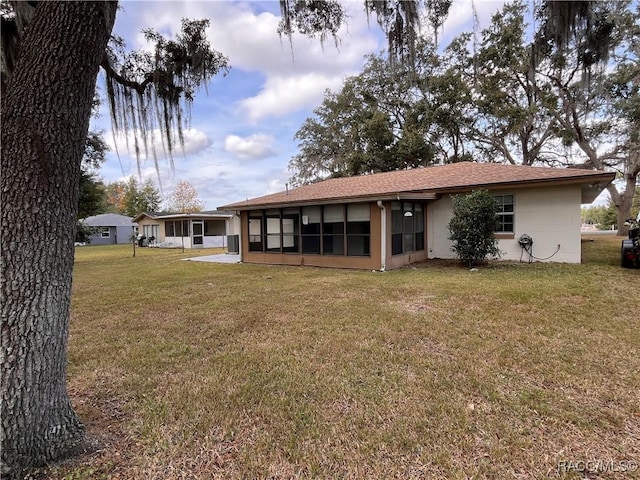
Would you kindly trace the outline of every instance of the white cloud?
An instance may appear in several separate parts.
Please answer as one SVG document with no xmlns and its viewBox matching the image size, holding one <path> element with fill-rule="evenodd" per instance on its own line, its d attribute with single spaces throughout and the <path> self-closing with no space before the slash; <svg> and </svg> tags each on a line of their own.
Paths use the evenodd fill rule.
<svg viewBox="0 0 640 480">
<path fill-rule="evenodd" d="M 182 1 L 160 2 L 158 9 L 142 8 L 149 3 L 125 2 L 125 11 L 130 10 L 130 17 L 136 17 L 136 23 L 171 36 L 180 30 L 182 18 L 210 18 L 211 22 L 207 34 L 212 47 L 227 55 L 233 71 L 256 75 L 261 81 L 253 92 L 247 91 L 244 98 L 239 99 L 240 111 L 252 122 L 269 117 L 281 117 L 291 112 L 313 108 L 319 104 L 326 89 L 338 89 L 346 76 L 358 74 L 362 66 L 364 55 L 378 51 L 385 42 L 373 20 L 370 28 L 361 1 L 344 2 L 347 13 L 347 23 L 338 32 L 339 44 L 337 48 L 330 37 L 323 46 L 319 40 L 295 33 L 291 40 L 277 34 L 279 19 L 277 2 L 252 3 L 248 2 Z M 133 34 L 132 44 L 138 48 L 144 45 L 141 34 Z M 123 15 L 123 25 L 130 21 Z M 268 8 L 273 11 L 260 11 Z"/>
<path fill-rule="evenodd" d="M 188 155 L 196 154 L 206 149 L 212 144 L 212 140 L 202 131 L 193 128 L 183 131 L 184 145 L 176 144 L 174 148 L 173 156 Z M 153 151 L 155 150 L 155 158 L 162 160 L 169 158 L 167 149 L 160 130 L 155 130 L 151 133 L 147 151 L 145 152 L 144 144 L 138 142 L 138 148 L 140 152 L 138 156 L 141 162 L 154 159 Z M 106 139 L 110 147 L 121 155 L 125 154 L 132 158 L 136 158 L 135 140 L 132 132 L 129 131 L 125 134 L 121 134 L 114 138 L 112 135 L 107 135 Z"/>
<path fill-rule="evenodd" d="M 470 0 L 459 0 L 453 2 L 446 20 L 438 35 L 441 45 L 445 47 L 457 36 L 462 32 L 472 32 L 474 19 L 474 3 Z M 475 0 L 475 13 L 480 30 L 487 28 L 491 22 L 491 18 L 497 11 L 501 9 L 507 0 Z"/>
<path fill-rule="evenodd" d="M 364 55 L 378 52 L 387 44 L 373 16 L 367 23 L 362 0 L 342 2 L 348 11 L 347 24 L 339 31 L 340 43 L 337 49 L 330 37 L 323 46 L 318 40 L 295 34 L 290 45 L 288 37 L 280 38 L 277 33 L 278 5 L 276 1 L 171 1 L 157 2 L 124 1 L 114 33 L 123 36 L 131 48 L 139 48 L 145 45 L 139 32 L 143 28 L 152 28 L 172 38 L 181 29 L 181 18 L 210 18 L 211 25 L 207 32 L 212 47 L 228 56 L 233 70 L 227 78 L 215 77 L 209 87 L 209 96 L 199 95 L 193 105 L 193 128 L 186 133 L 184 158 L 180 150 L 176 151 L 174 168 L 169 167 L 157 132 L 154 145 L 161 161 L 160 174 L 164 193 L 170 192 L 178 179 L 184 179 L 193 184 L 207 208 L 283 190 L 290 174 L 286 168 L 287 159 L 298 151 L 293 139 L 305 116 L 320 104 L 326 89 L 338 90 L 347 76 L 358 74 L 362 68 Z M 135 154 L 128 155 L 125 139 L 121 136 L 117 143 L 121 159 L 112 154 L 100 172 L 108 182 L 130 174 L 138 175 Z M 439 35 L 442 46 L 461 30 L 472 30 L 471 0 L 454 0 L 449 19 Z M 475 0 L 481 28 L 485 28 L 490 15 L 502 4 L 504 0 Z M 141 165 L 143 179 L 148 177 L 157 182 L 158 175 L 152 162 L 146 162 Z M 251 169 L 243 159 L 265 159 L 269 161 L 253 162 Z"/>
<path fill-rule="evenodd" d="M 254 123 L 268 116 L 284 116 L 310 105 L 319 105 L 322 101 L 325 90 L 329 89 L 334 91 L 339 90 L 344 80 L 344 76 L 326 76 L 316 73 L 309 73 L 304 75 L 284 77 L 278 76 L 269 78 L 258 95 L 243 100 L 239 102 L 240 107 L 245 110 L 250 121 Z"/>
<path fill-rule="evenodd" d="M 239 11 L 222 25 L 214 24 L 208 31 L 212 44 L 229 56 L 232 68 L 250 72 L 258 72 L 264 76 L 264 81 L 256 94 L 239 101 L 239 106 L 252 123 L 268 117 L 281 117 L 305 108 L 309 109 L 319 105 L 326 89 L 338 90 L 347 76 L 357 74 L 361 68 L 365 54 L 377 51 L 380 39 L 368 27 L 362 7 L 354 2 L 346 2 L 351 16 L 349 25 L 343 27 L 339 33 L 340 43 L 337 49 L 331 38 L 323 46 L 318 40 L 295 34 L 290 41 L 287 37 L 280 38 L 276 33 L 279 20 L 277 16 L 267 12 L 257 14 L 249 10 Z M 354 11 L 356 4 L 360 11 Z"/>
<path fill-rule="evenodd" d="M 274 139 L 268 135 L 260 134 L 255 134 L 244 138 L 236 135 L 230 135 L 225 138 L 224 150 L 242 159 L 262 159 L 274 155 L 275 151 L 273 147 Z"/>
</svg>

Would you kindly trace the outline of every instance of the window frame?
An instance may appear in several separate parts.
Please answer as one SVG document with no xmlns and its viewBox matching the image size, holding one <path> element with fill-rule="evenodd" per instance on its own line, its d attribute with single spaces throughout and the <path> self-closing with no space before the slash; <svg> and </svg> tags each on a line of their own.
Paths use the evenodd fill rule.
<svg viewBox="0 0 640 480">
<path fill-rule="evenodd" d="M 100 237 L 103 238 L 110 238 L 111 236 L 111 228 L 109 227 L 101 227 L 100 233 Z"/>
<path fill-rule="evenodd" d="M 321 245 L 322 251 L 322 255 L 331 256 L 346 256 L 346 230 L 345 226 L 346 220 L 346 208 L 345 204 L 331 204 L 322 206 L 322 214 L 321 231 L 322 241 Z M 327 217 L 331 219 L 328 211 L 330 207 L 334 207 L 335 213 L 340 213 L 336 216 L 340 218 L 336 221 L 327 221 Z M 332 227 L 328 228 L 330 224 Z"/>
<path fill-rule="evenodd" d="M 301 250 L 302 254 L 311 255 L 322 255 L 322 206 L 318 205 L 302 207 L 300 211 L 301 215 L 300 236 L 301 234 Z"/>
<path fill-rule="evenodd" d="M 515 235 L 515 207 L 516 203 L 514 194 L 504 193 L 506 194 L 494 194 L 493 197 L 497 204 L 500 210 L 496 214 L 499 221 L 499 228 L 494 233 L 498 236 L 503 236 L 511 238 Z M 510 197 L 510 203 L 505 203 L 505 197 Z M 511 210 L 506 212 L 504 206 L 510 206 Z M 506 217 L 510 217 L 510 221 L 505 221 Z M 510 225 L 510 229 L 508 231 L 505 227 Z"/>
<path fill-rule="evenodd" d="M 175 228 L 174 221 L 172 220 L 170 221 L 165 221 L 165 237 L 175 237 Z"/>
<path fill-rule="evenodd" d="M 265 229 L 264 213 L 261 209 L 257 211 L 249 211 L 247 217 L 248 248 L 250 252 L 264 252 L 264 235 L 263 233 Z M 258 231 L 252 231 L 252 220 L 256 221 L 253 225 L 257 227 Z"/>
<path fill-rule="evenodd" d="M 250 252 L 294 254 L 299 255 L 344 256 L 371 257 L 371 206 L 367 201 L 345 204 L 309 205 L 310 206 L 253 210 L 247 211 L 247 238 Z M 252 231 L 252 225 L 260 226 L 260 232 Z M 353 218 L 363 218 L 359 220 L 349 221 L 349 210 Z M 359 216 L 355 210 L 360 209 Z M 251 240 L 256 240 L 259 236 L 260 242 Z"/>
<path fill-rule="evenodd" d="M 346 247 L 346 256 L 371 257 L 371 212 L 369 203 L 352 203 L 347 205 L 346 212 L 346 223 L 345 227 Z"/>
</svg>

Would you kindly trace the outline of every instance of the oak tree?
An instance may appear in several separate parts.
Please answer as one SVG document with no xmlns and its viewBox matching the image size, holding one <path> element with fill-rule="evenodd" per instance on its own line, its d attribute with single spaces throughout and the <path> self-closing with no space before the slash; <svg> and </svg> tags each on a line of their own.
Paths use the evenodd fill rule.
<svg viewBox="0 0 640 480">
<path fill-rule="evenodd" d="M 87 135 L 99 67 L 103 66 L 109 83 L 108 94 L 117 130 L 137 127 L 143 133 L 142 148 L 147 145 L 145 133 L 159 121 L 169 149 L 181 141 L 182 108 L 192 100 L 196 88 L 213 75 L 226 69 L 226 58 L 210 48 L 204 34 L 207 21 L 184 22 L 183 31 L 177 41 L 168 41 L 151 31 L 148 36 L 156 45 L 155 52 L 131 70 L 117 62 L 112 50 L 106 50 L 116 15 L 117 1 L 77 2 L 16 2 L 2 8 L 2 130 L 1 185 L 2 199 L 1 368 L 1 458 L 0 473 L 3 478 L 18 478 L 24 468 L 41 465 L 74 453 L 83 440 L 83 427 L 72 407 L 66 388 L 66 357 L 74 241 L 82 158 Z M 134 108 L 148 106 L 148 102 L 155 104 L 155 117 Z"/>
<path fill-rule="evenodd" d="M 183 140 L 182 131 L 195 91 L 214 75 L 227 69 L 227 58 L 209 47 L 205 33 L 207 20 L 185 21 L 176 40 L 168 40 L 152 30 L 145 31 L 146 38 L 155 44 L 152 52 L 127 52 L 118 38 L 107 48 L 117 9 L 117 1 L 71 2 L 33 2 L 2 2 L 2 73 L 1 78 L 3 126 L 1 136 L 2 251 L 0 380 L 1 452 L 0 475 L 16 479 L 25 467 L 40 465 L 71 454 L 83 440 L 83 427 L 72 408 L 66 388 L 66 356 L 73 258 L 73 245 L 82 154 L 87 134 L 99 66 L 104 69 L 113 129 L 132 132 L 131 147 L 140 156 L 154 157 L 152 134 L 157 126 L 168 152 Z M 366 0 L 365 5 L 387 34 L 392 55 L 401 60 L 412 59 L 422 19 L 438 28 L 446 16 L 452 0 Z M 283 17 L 280 33 L 290 36 L 294 30 L 324 38 L 334 36 L 344 20 L 343 9 L 337 1 L 280 0 Z"/>
</svg>

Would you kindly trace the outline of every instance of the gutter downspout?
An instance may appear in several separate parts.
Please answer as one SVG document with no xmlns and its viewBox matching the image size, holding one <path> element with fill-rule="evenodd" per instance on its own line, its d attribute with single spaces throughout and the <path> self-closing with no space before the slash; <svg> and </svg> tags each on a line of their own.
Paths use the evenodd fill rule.
<svg viewBox="0 0 640 480">
<path fill-rule="evenodd" d="M 381 200 L 377 200 L 377 205 L 381 211 L 381 264 L 380 271 L 383 272 L 386 270 L 386 250 L 387 226 L 386 209 Z"/>
<path fill-rule="evenodd" d="M 241 211 L 234 211 L 234 213 L 238 216 L 239 220 L 239 226 L 240 230 L 238 233 L 238 245 L 240 260 L 241 264 L 243 261 L 243 241 L 242 222 Z M 248 212 L 247 215 L 247 232 L 249 238 Z M 233 218 L 231 218 L 230 221 L 233 221 Z"/>
</svg>

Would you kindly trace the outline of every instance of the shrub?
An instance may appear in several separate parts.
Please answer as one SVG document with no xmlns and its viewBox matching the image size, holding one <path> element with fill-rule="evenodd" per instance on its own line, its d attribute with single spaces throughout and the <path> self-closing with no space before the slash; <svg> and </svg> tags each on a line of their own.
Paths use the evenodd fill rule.
<svg viewBox="0 0 640 480">
<path fill-rule="evenodd" d="M 485 190 L 476 190 L 470 193 L 452 196 L 453 208 L 453 216 L 448 226 L 450 232 L 449 239 L 453 241 L 452 249 L 466 266 L 474 266 L 486 263 L 488 256 L 496 258 L 500 256 L 498 241 L 494 235 L 499 226 L 499 221 L 496 215 L 498 211 L 498 205 L 494 198 Z"/>
</svg>

